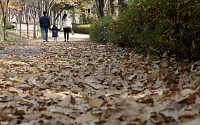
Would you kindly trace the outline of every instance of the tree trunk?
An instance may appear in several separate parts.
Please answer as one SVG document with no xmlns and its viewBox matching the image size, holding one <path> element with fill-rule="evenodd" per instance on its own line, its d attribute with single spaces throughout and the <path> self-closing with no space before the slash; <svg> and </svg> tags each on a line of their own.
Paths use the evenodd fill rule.
<svg viewBox="0 0 200 125">
<path fill-rule="evenodd" d="M 98 18 L 105 16 L 104 15 L 104 0 L 95 0 L 96 5 L 95 3 L 96 6 L 95 6 Z"/>
<path fill-rule="evenodd" d="M 93 20 L 97 20 L 97 14 L 96 16 L 97 13 L 95 9 L 94 8 L 92 12 L 93 14 Z"/>
<path fill-rule="evenodd" d="M 0 28 L 0 41 L 4 40 L 2 38 L 1 27 Z M 0 25 L 2 22 L 2 16 L 0 14 Z"/>
<path fill-rule="evenodd" d="M 34 25 L 33 38 L 34 39 L 36 39 L 36 10 L 35 9 L 37 8 L 34 8 L 33 14 L 34 16 L 33 17 Z"/>
<path fill-rule="evenodd" d="M 29 10 L 27 9 L 25 13 L 26 17 L 26 21 L 27 29 L 27 39 L 29 39 Z"/>
<path fill-rule="evenodd" d="M 29 22 L 25 23 L 27 24 L 27 39 L 29 39 Z"/>
<path fill-rule="evenodd" d="M 72 23 L 75 23 L 76 25 L 76 17 L 75 12 L 73 7 L 72 14 L 73 14 Z"/>
<path fill-rule="evenodd" d="M 41 17 L 44 10 L 44 4 L 43 6 L 44 2 L 43 0 L 40 2 L 42 3 L 40 7 L 40 11 L 39 9 L 40 13 L 39 11 L 38 16 L 39 19 L 37 20 L 40 20 L 40 16 Z M 38 31 L 39 32 L 40 30 L 40 34 L 42 38 L 42 30 L 39 26 Z M 40 28 L 40 29 L 39 30 L 39 28 Z M 39 36 L 39 35 L 38 34 L 38 36 Z"/>
<path fill-rule="evenodd" d="M 36 39 L 36 19 L 34 17 L 34 28 L 33 39 Z"/>
<path fill-rule="evenodd" d="M 16 14 L 16 22 L 15 20 L 16 25 L 15 27 L 16 29 L 16 33 L 17 31 L 17 27 L 18 19 Z M 18 15 L 18 10 L 17 13 Z"/>
<path fill-rule="evenodd" d="M 21 28 L 22 19 L 20 17 L 20 38 L 19 38 L 21 41 L 22 37 L 22 26 Z"/>
<path fill-rule="evenodd" d="M 33 39 L 36 39 L 36 19 L 34 17 L 34 30 L 33 35 Z"/>
<path fill-rule="evenodd" d="M 110 0 L 105 0 L 104 9 L 105 10 L 106 10 L 107 15 L 110 15 Z"/>
<path fill-rule="evenodd" d="M 58 27 L 59 25 L 59 18 L 57 18 L 56 23 Z M 57 10 L 56 16 L 60 15 L 59 14 L 59 12 Z"/>
<path fill-rule="evenodd" d="M 22 37 L 22 26 L 21 28 L 22 20 L 22 10 L 20 10 L 19 17 L 20 29 L 20 38 L 19 38 L 21 41 Z"/>
<path fill-rule="evenodd" d="M 53 14 L 53 21 L 52 19 L 54 25 L 56 22 L 56 11 L 54 9 Z"/>
<path fill-rule="evenodd" d="M 11 11 L 10 13 L 11 9 L 9 8 L 8 12 L 9 10 L 9 21 L 11 24 L 11 13 L 10 15 Z"/>
<path fill-rule="evenodd" d="M 40 28 L 39 23 L 37 23 L 37 36 L 35 37 L 39 38 L 39 34 Z"/>
<path fill-rule="evenodd" d="M 126 6 L 126 1 L 124 0 L 118 0 L 118 4 L 120 9 L 121 9 Z"/>
<path fill-rule="evenodd" d="M 114 3 L 113 5 L 114 0 L 110 0 L 110 5 L 111 15 L 114 15 Z"/>
<path fill-rule="evenodd" d="M 99 3 L 99 7 L 98 10 L 99 8 L 99 13 L 102 18 L 104 15 L 104 0 L 100 0 L 98 1 Z"/>
<path fill-rule="evenodd" d="M 82 23 L 86 23 L 86 19 L 85 14 L 83 9 L 81 9 L 82 14 L 81 15 L 82 19 Z"/>
<path fill-rule="evenodd" d="M 7 40 L 6 27 L 6 16 L 7 15 L 3 14 L 3 28 L 4 36 L 4 40 Z"/>
<path fill-rule="evenodd" d="M 113 15 L 117 17 L 118 15 L 119 10 L 118 9 L 118 0 L 113 0 Z"/>
</svg>

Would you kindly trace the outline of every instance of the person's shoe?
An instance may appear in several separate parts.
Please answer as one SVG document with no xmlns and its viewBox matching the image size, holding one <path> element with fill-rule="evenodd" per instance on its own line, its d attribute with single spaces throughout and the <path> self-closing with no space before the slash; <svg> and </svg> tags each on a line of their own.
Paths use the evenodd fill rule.
<svg viewBox="0 0 200 125">
<path fill-rule="evenodd" d="M 66 40 L 63 41 L 66 42 Z"/>
<path fill-rule="evenodd" d="M 44 39 L 43 42 L 46 42 Z"/>
</svg>

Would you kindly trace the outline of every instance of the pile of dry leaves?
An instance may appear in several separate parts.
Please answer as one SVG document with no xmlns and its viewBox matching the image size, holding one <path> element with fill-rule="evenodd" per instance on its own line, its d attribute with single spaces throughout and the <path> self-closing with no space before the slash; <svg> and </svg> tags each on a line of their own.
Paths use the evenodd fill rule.
<svg viewBox="0 0 200 125">
<path fill-rule="evenodd" d="M 13 42 L 1 43 L 5 49 L 0 51 L 0 125 L 12 125 L 16 124 L 27 125 L 43 124 L 52 125 L 96 124 L 102 125 L 173 125 L 171 124 L 195 125 L 199 124 L 200 120 L 199 116 L 200 112 L 200 61 L 196 62 L 190 62 L 186 61 L 180 62 L 176 62 L 174 58 L 169 59 L 164 57 L 159 61 L 153 61 L 148 58 L 138 54 L 130 53 L 130 51 L 108 44 L 104 45 L 91 42 L 49 43 Z"/>
</svg>

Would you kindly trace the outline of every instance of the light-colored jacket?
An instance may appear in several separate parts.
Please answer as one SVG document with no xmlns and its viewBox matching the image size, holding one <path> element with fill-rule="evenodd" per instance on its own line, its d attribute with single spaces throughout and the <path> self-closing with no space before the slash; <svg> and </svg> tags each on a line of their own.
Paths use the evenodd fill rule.
<svg viewBox="0 0 200 125">
<path fill-rule="evenodd" d="M 62 27 L 65 28 L 72 28 L 72 24 L 70 19 L 68 18 L 67 18 L 63 20 L 62 23 Z"/>
</svg>

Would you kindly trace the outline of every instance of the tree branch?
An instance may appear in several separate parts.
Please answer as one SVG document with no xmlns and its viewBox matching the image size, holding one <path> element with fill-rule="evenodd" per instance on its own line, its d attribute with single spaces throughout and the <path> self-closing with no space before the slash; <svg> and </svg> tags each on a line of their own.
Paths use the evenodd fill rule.
<svg viewBox="0 0 200 125">
<path fill-rule="evenodd" d="M 64 10 L 63 8 L 57 16 L 56 16 L 55 20 L 57 20 L 57 19 L 61 14 Z"/>
</svg>

